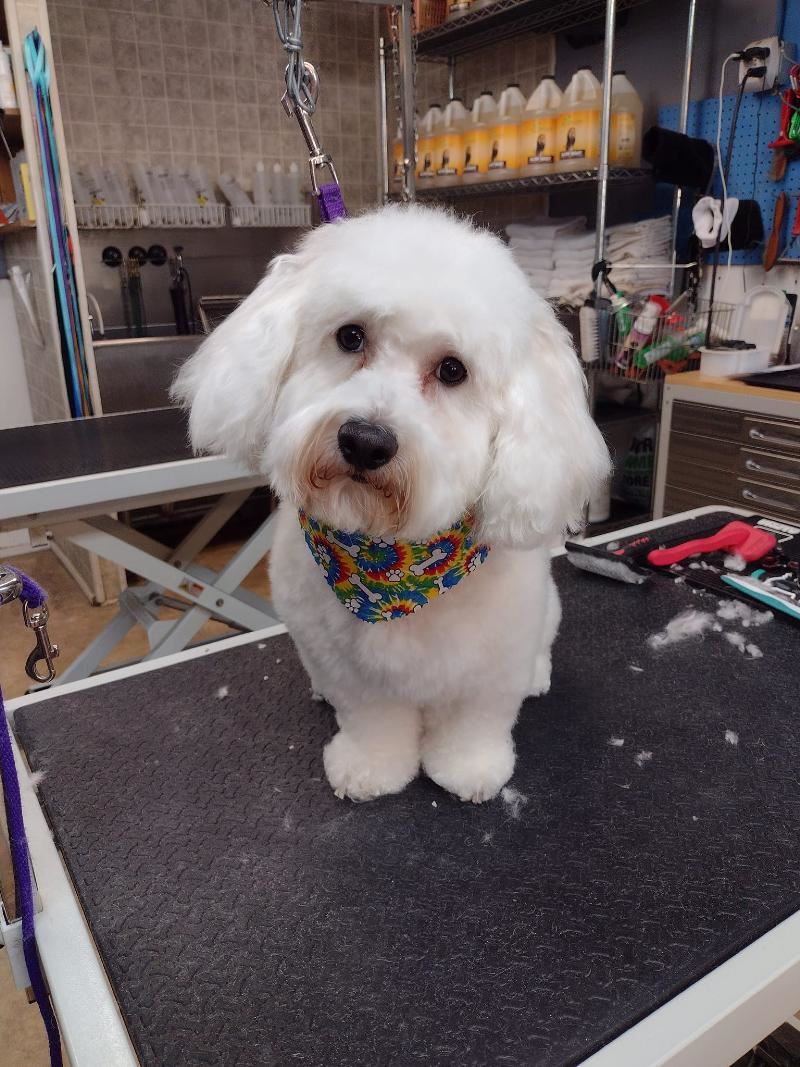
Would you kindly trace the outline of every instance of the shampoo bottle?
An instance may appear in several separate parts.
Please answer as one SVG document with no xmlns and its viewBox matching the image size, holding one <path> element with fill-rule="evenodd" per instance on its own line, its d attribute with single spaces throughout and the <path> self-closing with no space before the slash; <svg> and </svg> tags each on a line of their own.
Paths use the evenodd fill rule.
<svg viewBox="0 0 800 1067">
<path fill-rule="evenodd" d="M 474 101 L 470 120 L 465 125 L 464 149 L 463 182 L 469 184 L 484 181 L 489 178 L 489 168 L 492 141 L 491 136 L 497 112 L 497 106 L 490 91 L 486 90 Z"/>
<path fill-rule="evenodd" d="M 558 139 L 559 149 L 557 170 L 562 171 L 586 170 L 596 168 L 599 161 L 600 119 L 602 93 L 600 84 L 589 67 L 581 67 L 573 76 L 564 94 L 558 121 Z"/>
<path fill-rule="evenodd" d="M 491 132 L 491 143 L 489 167 L 489 180 L 517 176 L 520 164 L 519 148 L 520 128 L 526 104 L 526 100 L 517 84 L 511 84 L 501 94 L 494 126 Z"/>
<path fill-rule="evenodd" d="M 520 156 L 521 174 L 528 176 L 551 174 L 556 168 L 558 118 L 562 103 L 563 96 L 552 75 L 547 75 L 541 81 L 528 101 L 520 127 Z"/>
</svg>

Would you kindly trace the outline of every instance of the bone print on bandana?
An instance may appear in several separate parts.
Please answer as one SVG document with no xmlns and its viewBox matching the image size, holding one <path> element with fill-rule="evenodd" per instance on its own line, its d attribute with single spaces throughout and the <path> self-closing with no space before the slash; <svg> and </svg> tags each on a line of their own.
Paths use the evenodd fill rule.
<svg viewBox="0 0 800 1067">
<path fill-rule="evenodd" d="M 309 549 L 339 601 L 361 621 L 376 622 L 405 617 L 419 610 L 432 600 L 445 593 L 485 561 L 489 551 L 488 545 L 474 543 L 473 535 L 474 521 L 469 514 L 448 530 L 440 532 L 427 542 L 413 542 L 373 539 L 364 534 L 335 531 L 300 510 L 299 519 Z"/>
</svg>

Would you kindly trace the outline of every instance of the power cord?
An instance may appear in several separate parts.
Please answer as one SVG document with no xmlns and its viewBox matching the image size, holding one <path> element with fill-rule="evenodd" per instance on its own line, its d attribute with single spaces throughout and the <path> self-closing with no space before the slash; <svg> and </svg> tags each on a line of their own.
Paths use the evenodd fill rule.
<svg viewBox="0 0 800 1067">
<path fill-rule="evenodd" d="M 734 60 L 757 58 L 748 56 L 744 53 L 731 53 L 722 64 L 719 90 L 716 141 L 717 166 L 720 174 L 722 189 L 721 212 L 722 225 L 725 219 L 725 210 L 727 198 L 727 182 L 732 156 L 738 117 L 747 81 L 752 77 L 763 77 L 763 66 L 749 67 L 740 83 L 734 105 L 724 164 L 721 150 L 724 80 L 727 64 Z M 717 272 L 719 262 L 720 237 L 718 236 L 714 249 L 710 290 L 708 316 L 705 340 L 706 347 L 710 345 Z M 731 267 L 732 255 L 731 225 L 728 225 L 726 234 L 728 249 L 727 268 Z"/>
</svg>

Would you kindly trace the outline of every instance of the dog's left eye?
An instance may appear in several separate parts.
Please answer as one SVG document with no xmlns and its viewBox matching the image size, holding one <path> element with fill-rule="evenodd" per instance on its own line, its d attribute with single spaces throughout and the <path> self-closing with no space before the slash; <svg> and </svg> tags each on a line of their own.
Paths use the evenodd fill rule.
<svg viewBox="0 0 800 1067">
<path fill-rule="evenodd" d="M 353 324 L 348 324 L 343 326 L 337 331 L 336 336 L 337 343 L 341 350 L 351 353 L 358 353 L 364 350 L 366 339 L 365 331 L 360 326 Z"/>
<path fill-rule="evenodd" d="M 436 369 L 436 377 L 444 384 L 448 386 L 454 386 L 462 383 L 467 378 L 467 372 L 466 368 L 460 360 L 451 356 L 442 360 Z"/>
</svg>

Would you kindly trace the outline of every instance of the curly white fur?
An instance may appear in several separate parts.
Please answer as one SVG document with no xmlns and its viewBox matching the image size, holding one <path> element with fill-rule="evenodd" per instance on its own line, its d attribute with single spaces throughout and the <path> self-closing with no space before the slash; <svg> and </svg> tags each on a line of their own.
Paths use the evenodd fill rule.
<svg viewBox="0 0 800 1067">
<path fill-rule="evenodd" d="M 568 335 L 547 303 L 533 292 L 505 246 L 495 237 L 438 210 L 391 207 L 320 228 L 305 236 L 294 255 L 279 256 L 258 288 L 210 338 L 180 374 L 173 394 L 191 408 L 190 431 L 196 449 L 225 452 L 265 474 L 282 500 L 270 562 L 273 602 L 292 634 L 316 692 L 324 695 L 336 708 L 339 731 L 324 750 L 325 769 L 336 794 L 361 801 L 403 789 L 422 769 L 441 786 L 467 801 L 493 798 L 512 775 L 515 757 L 511 732 L 523 698 L 549 689 L 551 646 L 561 614 L 549 567 L 549 550 L 567 528 L 578 525 L 585 502 L 609 470 L 608 452 L 587 410 L 584 379 Z M 304 542 L 295 511 L 300 507 L 334 528 L 408 540 L 426 540 L 470 509 L 477 515 L 479 536 L 492 546 L 487 562 L 454 589 L 411 617 L 373 625 L 353 618 L 332 594 Z M 337 448 L 338 426 L 355 417 L 379 422 L 393 431 L 400 445 L 392 462 L 358 481 Z M 336 345 L 336 331 L 348 322 L 363 326 L 368 340 L 363 354 L 346 354 Z M 448 388 L 435 377 L 436 366 L 448 355 L 458 355 L 469 371 L 465 383 Z"/>
</svg>

